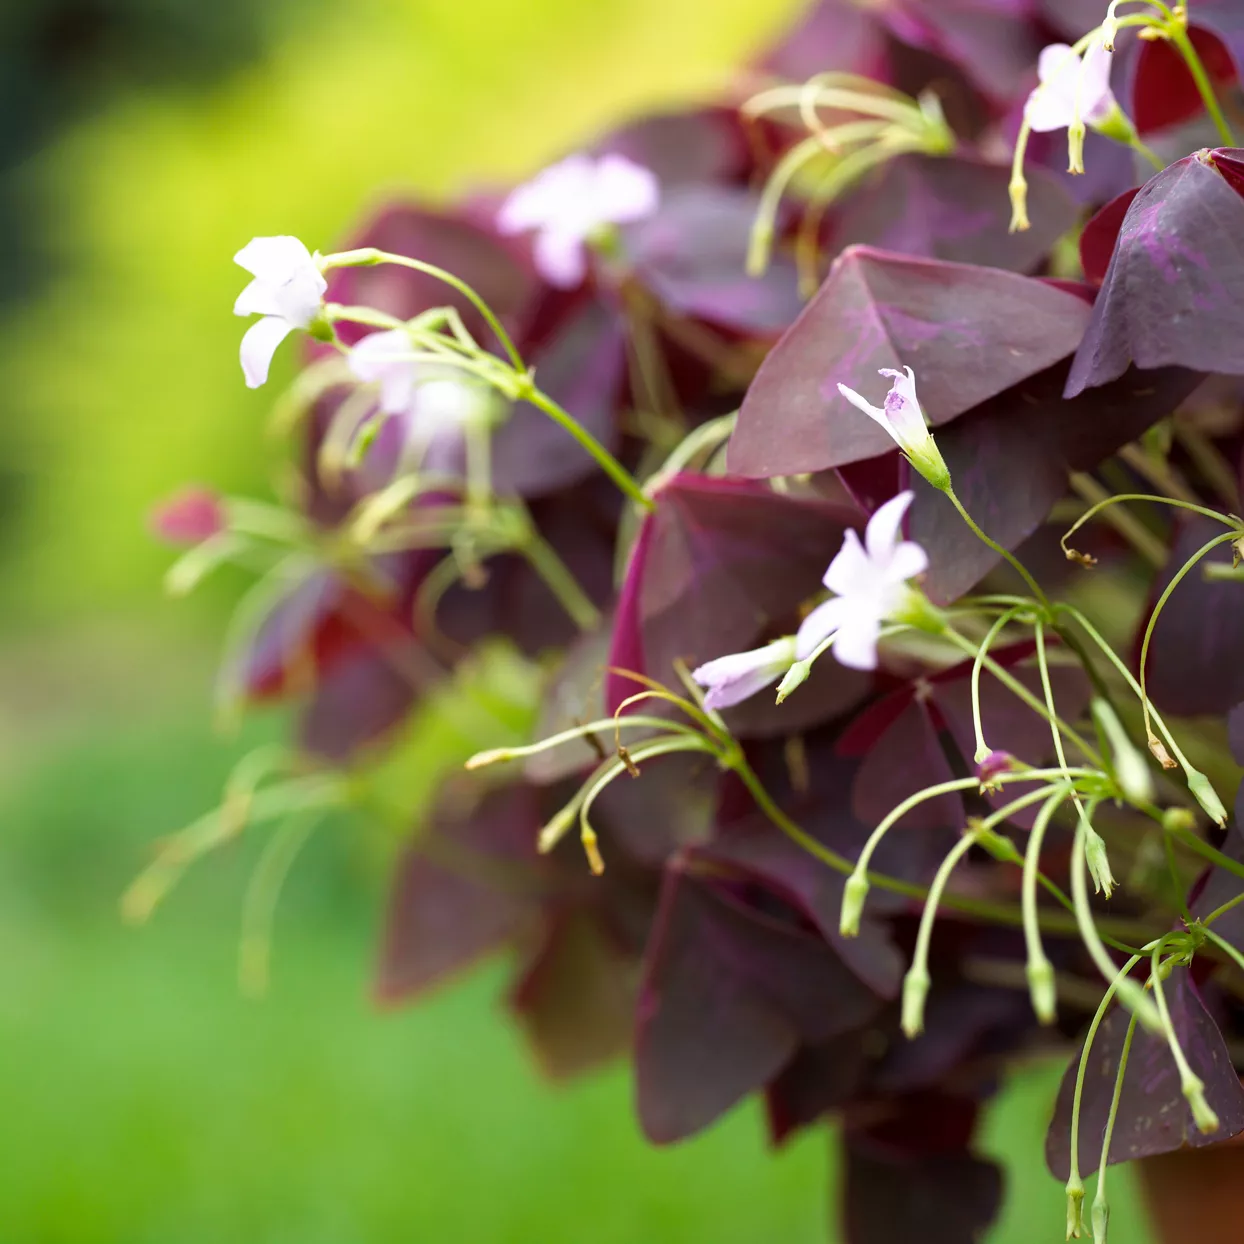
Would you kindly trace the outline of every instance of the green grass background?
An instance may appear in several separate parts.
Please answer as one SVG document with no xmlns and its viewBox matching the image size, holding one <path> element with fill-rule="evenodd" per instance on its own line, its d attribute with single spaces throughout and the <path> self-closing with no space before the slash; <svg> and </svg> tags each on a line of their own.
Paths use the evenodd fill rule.
<svg viewBox="0 0 1244 1244">
<path fill-rule="evenodd" d="M 121 926 L 116 900 L 158 837 L 210 807 L 231 764 L 251 745 L 280 735 L 280 721 L 256 722 L 234 741 L 211 734 L 206 713 L 212 646 L 227 591 L 171 606 L 157 596 L 166 555 L 143 536 L 146 506 L 187 476 L 233 487 L 263 487 L 265 399 L 243 389 L 235 356 L 242 325 L 229 314 L 242 277 L 228 259 L 253 234 L 292 232 L 325 249 L 344 237 L 359 214 L 395 190 L 434 195 L 519 175 L 622 114 L 703 94 L 796 11 L 791 0 L 322 0 L 304 7 L 265 61 L 208 92 L 136 95 L 77 126 L 21 172 L 51 197 L 55 267 L 40 301 L 14 310 L 0 332 L 0 376 L 6 401 L 0 452 L 30 480 L 22 519 L 0 556 L 0 1244 L 347 1244 L 398 1240 L 759 1244 L 823 1241 L 832 1212 L 832 1146 L 820 1133 L 769 1156 L 757 1110 L 745 1107 L 703 1138 L 666 1152 L 644 1146 L 631 1119 L 629 1073 L 623 1066 L 564 1089 L 543 1084 L 496 1002 L 505 974 L 496 964 L 414 1009 L 380 1016 L 368 1003 L 368 981 L 393 833 L 350 821 L 324 827 L 299 859 L 279 909 L 273 987 L 262 1002 L 241 998 L 235 983 L 238 910 L 260 841 L 248 838 L 198 867 L 144 930 Z M 988 1147 L 1007 1162 L 1011 1195 L 993 1244 L 1062 1239 L 1062 1190 L 1044 1173 L 1039 1150 L 1057 1068 L 1019 1072 L 989 1122 Z M 404 757 L 403 796 L 416 804 L 472 742 L 435 707 L 418 723 Z M 1142 1244 L 1148 1239 L 1126 1175 L 1116 1176 L 1112 1242 Z"/>
</svg>

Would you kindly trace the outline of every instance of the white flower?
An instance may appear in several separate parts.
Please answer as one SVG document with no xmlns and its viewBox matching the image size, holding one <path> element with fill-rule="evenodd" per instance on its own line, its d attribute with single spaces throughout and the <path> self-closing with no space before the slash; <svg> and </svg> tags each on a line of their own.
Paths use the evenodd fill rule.
<svg viewBox="0 0 1244 1244">
<path fill-rule="evenodd" d="M 906 581 L 927 569 L 928 557 L 919 545 L 901 539 L 900 524 L 915 494 L 905 490 L 880 507 L 868 521 L 863 546 L 854 530 L 847 530 L 842 547 L 828 568 L 822 582 L 836 595 L 813 610 L 803 622 L 796 636 L 797 657 L 804 661 L 827 639 L 833 636 L 832 653 L 841 664 L 856 669 L 875 669 L 877 662 L 877 644 L 883 622 L 902 609 L 909 593 Z"/>
<path fill-rule="evenodd" d="M 837 386 L 841 395 L 882 426 L 921 474 L 935 487 L 943 490 L 950 485 L 949 472 L 930 432 L 916 394 L 914 373 L 909 366 L 902 372 L 891 369 L 880 369 L 879 374 L 894 380 L 892 386 L 884 401 L 884 408 L 875 407 L 854 390 L 841 383 Z"/>
<path fill-rule="evenodd" d="M 795 659 L 795 638 L 789 635 L 758 649 L 722 656 L 699 667 L 692 674 L 693 681 L 708 689 L 704 704 L 711 709 L 722 709 L 739 703 L 781 679 Z"/>
<path fill-rule="evenodd" d="M 497 216 L 498 227 L 504 234 L 517 234 L 535 230 L 534 259 L 540 275 L 552 285 L 571 289 L 581 283 L 587 271 L 586 242 L 608 226 L 638 221 L 654 213 L 659 200 L 659 186 L 653 172 L 617 154 L 607 154 L 598 159 L 577 153 L 542 171 L 534 179 L 512 191 Z"/>
<path fill-rule="evenodd" d="M 487 413 L 492 403 L 491 393 L 486 386 L 467 378 L 457 369 L 418 358 L 410 338 L 402 329 L 396 329 L 369 334 L 350 350 L 347 361 L 352 372 L 361 382 L 379 384 L 381 412 L 408 420 L 410 437 L 424 444 L 443 432 L 456 431 Z"/>
<path fill-rule="evenodd" d="M 302 242 L 291 236 L 254 238 L 234 256 L 234 261 L 255 277 L 235 301 L 234 314 L 241 316 L 258 314 L 264 317 L 248 328 L 241 345 L 241 362 L 248 387 L 256 388 L 265 383 L 275 350 L 292 329 L 308 329 L 318 315 L 327 284 L 314 259 Z"/>
<path fill-rule="evenodd" d="M 1109 84 L 1112 57 L 1101 38 L 1097 36 L 1089 45 L 1081 58 L 1068 44 L 1053 44 L 1043 48 L 1038 61 L 1039 85 L 1031 92 L 1025 106 L 1024 115 L 1029 127 L 1036 132 L 1049 132 L 1082 123 L 1091 126 L 1105 120 L 1117 106 Z"/>
</svg>

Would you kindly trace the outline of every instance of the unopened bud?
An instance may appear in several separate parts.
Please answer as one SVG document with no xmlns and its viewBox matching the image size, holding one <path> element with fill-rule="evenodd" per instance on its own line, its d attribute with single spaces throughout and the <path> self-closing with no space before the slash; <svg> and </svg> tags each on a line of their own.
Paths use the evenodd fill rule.
<svg viewBox="0 0 1244 1244">
<path fill-rule="evenodd" d="M 973 824 L 970 817 L 970 828 L 976 836 L 976 844 L 997 860 L 1001 862 L 1022 865 L 1025 860 L 1013 841 L 1005 835 L 985 826 L 979 822 Z"/>
<path fill-rule="evenodd" d="M 1094 1244 L 1106 1244 L 1107 1239 L 1109 1215 L 1109 1207 L 1104 1195 L 1099 1193 L 1094 1200 L 1091 1212 L 1091 1221 Z"/>
<path fill-rule="evenodd" d="M 1009 229 L 1012 233 L 1025 231 L 1030 228 L 1030 222 L 1027 211 L 1027 181 L 1021 174 L 1013 178 L 1009 184 L 1009 193 L 1012 209 L 1012 213 Z"/>
<path fill-rule="evenodd" d="M 1203 1081 L 1190 1071 L 1181 1079 L 1181 1091 L 1190 1106 L 1198 1130 L 1205 1135 L 1218 1131 L 1220 1124 L 1219 1118 L 1205 1099 Z"/>
<path fill-rule="evenodd" d="M 1132 742 L 1109 701 L 1101 697 L 1094 697 L 1091 706 L 1092 716 L 1109 743 L 1116 777 L 1121 791 L 1126 798 L 1134 802 L 1147 802 L 1153 798 L 1152 778 L 1145 757 Z"/>
<path fill-rule="evenodd" d="M 540 854 L 548 853 L 555 847 L 572 825 L 578 810 L 577 805 L 573 802 L 560 810 L 541 830 L 537 839 L 537 849 Z"/>
<path fill-rule="evenodd" d="M 184 489 L 154 507 L 150 517 L 151 530 L 162 540 L 175 545 L 197 545 L 224 531 L 227 525 L 227 516 L 223 502 L 217 493 L 204 487 L 192 486 Z"/>
<path fill-rule="evenodd" d="M 1066 1199 L 1067 1221 L 1066 1236 L 1068 1240 L 1081 1237 L 1082 1231 L 1082 1205 L 1085 1193 L 1083 1183 L 1077 1171 L 1073 1172 L 1066 1185 Z"/>
<path fill-rule="evenodd" d="M 1105 899 L 1110 898 L 1116 883 L 1111 871 L 1104 841 L 1086 820 L 1083 824 L 1085 840 L 1085 855 L 1090 875 L 1093 881 L 1095 892 L 1102 894 Z"/>
<path fill-rule="evenodd" d="M 1227 820 L 1227 812 L 1208 778 L 1198 771 L 1193 770 L 1189 772 L 1187 780 L 1189 789 L 1209 817 L 1221 827 L 1225 827 Z"/>
<path fill-rule="evenodd" d="M 927 970 L 913 966 L 904 977 L 901 1007 L 901 1026 L 904 1033 L 910 1040 L 916 1037 L 924 1030 L 924 1009 L 931 982 Z"/>
<path fill-rule="evenodd" d="M 1026 972 L 1033 1009 L 1040 1023 L 1048 1025 L 1057 1019 L 1056 990 L 1053 967 L 1044 954 L 1031 956 L 1026 966 Z"/>
<path fill-rule="evenodd" d="M 1113 52 L 1115 48 L 1115 41 L 1118 35 L 1119 23 L 1116 14 L 1116 9 L 1121 0 L 1111 0 L 1107 12 L 1100 29 L 1100 36 L 1104 49 L 1108 52 Z"/>
<path fill-rule="evenodd" d="M 1080 175 L 1085 172 L 1083 161 L 1083 150 L 1086 133 L 1086 128 L 1082 119 L 1077 118 L 1068 128 L 1068 148 L 1069 158 L 1068 173 Z"/>
<path fill-rule="evenodd" d="M 776 703 L 780 704 L 809 677 L 812 666 L 812 660 L 795 661 L 789 668 L 779 684 L 776 697 Z"/>
<path fill-rule="evenodd" d="M 1014 769 L 1014 757 L 1008 752 L 997 750 L 989 750 L 982 756 L 978 750 L 975 758 L 977 765 L 977 776 L 980 783 L 981 794 L 991 791 L 998 791 L 1002 789 L 1000 778 L 1002 774 L 1010 772 Z"/>
<path fill-rule="evenodd" d="M 845 884 L 840 915 L 839 933 L 844 937 L 853 937 L 858 936 L 863 909 L 870 889 L 870 884 L 866 875 L 857 871 L 851 874 Z"/>
<path fill-rule="evenodd" d="M 1162 821 L 1163 828 L 1166 832 L 1177 833 L 1186 833 L 1194 831 L 1196 826 L 1196 817 L 1190 809 L 1183 807 L 1170 807 L 1163 812 Z"/>
<path fill-rule="evenodd" d="M 581 835 L 581 843 L 591 871 L 593 875 L 600 876 L 605 870 L 605 864 L 597 845 L 597 837 L 594 831 L 585 825 Z"/>
</svg>

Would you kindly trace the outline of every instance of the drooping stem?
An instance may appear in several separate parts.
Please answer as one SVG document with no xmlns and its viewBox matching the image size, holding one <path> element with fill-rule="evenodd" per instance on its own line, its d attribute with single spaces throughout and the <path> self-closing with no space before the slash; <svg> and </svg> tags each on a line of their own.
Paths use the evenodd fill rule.
<svg viewBox="0 0 1244 1244">
<path fill-rule="evenodd" d="M 1111 1143 L 1132 1043 L 1137 1025 L 1138 1017 L 1134 1012 L 1130 1018 L 1121 1049 L 1110 1106 L 1103 1135 L 1097 1182 L 1091 1216 L 1094 1244 L 1106 1244 L 1106 1233 L 1108 1218 L 1108 1205 L 1105 1192 L 1107 1168 Z"/>
<path fill-rule="evenodd" d="M 1056 1000 L 1052 966 L 1042 947 L 1037 900 L 1037 884 L 1041 849 L 1046 831 L 1055 813 L 1070 793 L 1069 788 L 1061 788 L 1046 798 L 1034 821 L 1024 859 L 1021 896 L 1027 957 L 1026 970 L 1034 1012 L 1042 1023 L 1052 1023 L 1056 1017 Z"/>
<path fill-rule="evenodd" d="M 1188 1103 L 1198 1128 L 1203 1134 L 1215 1132 L 1219 1127 L 1219 1119 L 1205 1099 L 1203 1081 L 1191 1069 L 1174 1028 L 1162 984 L 1164 970 L 1169 966 L 1160 962 L 1161 950 L 1169 939 L 1164 939 L 1152 950 L 1150 979 L 1162 1029 L 1179 1072 L 1181 1091 Z"/>
<path fill-rule="evenodd" d="M 944 491 L 962 518 L 975 535 L 987 546 L 1004 558 L 1020 576 L 1042 606 L 1048 608 L 1049 602 L 1045 593 L 1030 573 L 1010 551 L 989 537 L 970 515 L 957 496 L 952 487 L 947 487 Z"/>
<path fill-rule="evenodd" d="M 981 764 L 988 754 L 989 750 L 984 738 L 980 704 L 980 673 L 991 646 L 1005 627 L 1023 611 L 1023 606 L 1012 606 L 996 619 L 982 640 L 973 660 L 970 687 L 976 750 L 974 758 L 977 764 Z"/>
</svg>

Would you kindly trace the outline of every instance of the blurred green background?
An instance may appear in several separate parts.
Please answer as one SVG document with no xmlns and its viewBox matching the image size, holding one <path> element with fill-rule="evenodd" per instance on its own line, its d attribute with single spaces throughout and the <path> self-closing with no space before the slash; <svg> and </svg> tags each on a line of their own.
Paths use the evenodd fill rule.
<svg viewBox="0 0 1244 1244">
<path fill-rule="evenodd" d="M 830 1145 L 818 1134 L 770 1157 L 757 1110 L 742 1110 L 702 1139 L 668 1152 L 645 1147 L 632 1120 L 625 1067 L 558 1089 L 541 1083 L 517 1033 L 498 1012 L 499 964 L 412 1011 L 378 1015 L 367 996 L 392 840 L 376 828 L 348 822 L 324 827 L 297 862 L 279 908 L 272 988 L 260 1002 L 239 995 L 235 966 L 239 912 L 261 834 L 201 864 L 144 930 L 121 925 L 116 900 L 157 839 L 213 805 L 231 764 L 258 741 L 280 737 L 280 720 L 257 721 L 229 740 L 211 732 L 207 692 L 229 589 L 172 605 L 159 594 L 167 554 L 143 530 L 148 505 L 187 478 L 235 489 L 264 487 L 266 393 L 244 389 L 235 356 L 242 325 L 229 314 L 242 277 L 229 258 L 252 235 L 289 231 L 326 250 L 391 192 L 436 196 L 520 175 L 629 111 L 704 95 L 796 13 L 798 0 L 212 0 L 11 0 L 0 16 L 0 666 L 0 1242 L 158 1244 L 448 1240 L 758 1244 L 824 1241 L 832 1191 Z M 988 1147 L 1009 1164 L 1010 1197 L 994 1244 L 1061 1239 L 1062 1195 L 1038 1159 L 1056 1068 L 1020 1072 L 989 1121 Z M 433 705 L 416 725 L 405 761 L 421 793 L 470 750 L 470 740 Z M 1115 1182 L 1112 1240 L 1140 1244 L 1148 1239 L 1123 1176 Z M 283 351 L 276 380 L 289 377 L 293 351 Z"/>
</svg>

